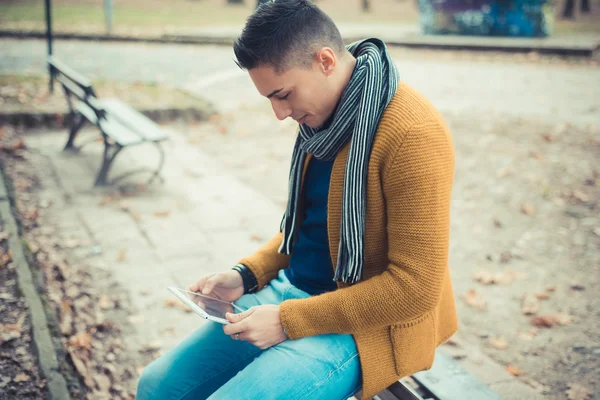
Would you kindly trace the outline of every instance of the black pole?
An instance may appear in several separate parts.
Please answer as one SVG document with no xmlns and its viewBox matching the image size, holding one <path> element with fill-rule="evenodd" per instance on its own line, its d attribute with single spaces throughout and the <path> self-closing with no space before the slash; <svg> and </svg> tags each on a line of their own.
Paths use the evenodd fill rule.
<svg viewBox="0 0 600 400">
<path fill-rule="evenodd" d="M 51 9 L 51 0 L 45 0 L 46 16 L 47 33 L 48 51 L 48 57 L 52 56 L 52 32 Z M 53 93 L 54 85 L 52 70 L 48 65 L 50 78 L 49 83 L 49 87 L 50 93 Z"/>
</svg>

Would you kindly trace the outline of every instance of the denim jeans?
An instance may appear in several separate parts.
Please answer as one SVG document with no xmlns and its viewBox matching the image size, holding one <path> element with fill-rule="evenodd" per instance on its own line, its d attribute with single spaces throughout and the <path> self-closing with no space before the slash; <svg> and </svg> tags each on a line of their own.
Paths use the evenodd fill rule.
<svg viewBox="0 0 600 400">
<path fill-rule="evenodd" d="M 138 385 L 137 400 L 158 399 L 162 400 L 203 399 L 219 400 L 316 399 L 347 399 L 360 389 L 361 379 L 361 370 L 355 342 L 351 334 L 326 334 L 285 341 L 268 349 L 263 350 L 243 340 L 234 340 L 223 332 L 223 325 L 207 320 L 203 325 L 172 350 L 152 362 L 144 369 Z M 268 304 L 279 304 L 287 299 L 308 298 L 309 294 L 293 286 L 281 269 L 277 278 L 273 280 L 258 293 L 244 295 L 234 303 L 245 310 L 253 306 Z"/>
</svg>

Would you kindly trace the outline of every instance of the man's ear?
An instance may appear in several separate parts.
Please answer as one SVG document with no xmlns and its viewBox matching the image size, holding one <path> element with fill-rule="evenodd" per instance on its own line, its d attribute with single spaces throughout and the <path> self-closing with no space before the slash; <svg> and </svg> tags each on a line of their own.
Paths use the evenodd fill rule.
<svg viewBox="0 0 600 400">
<path fill-rule="evenodd" d="M 337 64 L 337 58 L 335 53 L 332 49 L 328 47 L 324 47 L 319 50 L 316 55 L 316 60 L 318 67 L 326 76 L 330 76 L 334 71 Z"/>
</svg>

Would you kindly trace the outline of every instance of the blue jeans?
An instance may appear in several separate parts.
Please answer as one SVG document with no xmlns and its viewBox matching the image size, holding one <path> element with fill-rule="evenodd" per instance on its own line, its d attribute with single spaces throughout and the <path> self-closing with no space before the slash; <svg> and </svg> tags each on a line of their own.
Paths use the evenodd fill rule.
<svg viewBox="0 0 600 400">
<path fill-rule="evenodd" d="M 203 399 L 219 400 L 316 399 L 347 399 L 360 389 L 361 379 L 361 370 L 355 342 L 351 334 L 326 334 L 285 341 L 273 347 L 263 350 L 243 340 L 234 340 L 223 332 L 222 325 L 208 320 L 198 329 L 172 350 L 152 362 L 145 368 L 138 384 L 137 400 L 158 399 L 162 400 Z M 308 298 L 309 294 L 292 285 L 281 269 L 277 278 L 273 280 L 259 292 L 243 296 L 234 303 L 245 310 L 253 306 L 268 304 L 279 304 L 287 299 Z"/>
</svg>

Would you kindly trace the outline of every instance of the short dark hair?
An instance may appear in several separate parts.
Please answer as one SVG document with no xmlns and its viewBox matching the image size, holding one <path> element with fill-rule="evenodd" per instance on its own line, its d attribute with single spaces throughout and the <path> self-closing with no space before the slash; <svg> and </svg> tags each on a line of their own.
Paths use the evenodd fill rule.
<svg viewBox="0 0 600 400">
<path fill-rule="evenodd" d="M 329 47 L 338 52 L 343 51 L 345 47 L 340 33 L 332 19 L 309 0 L 273 0 L 260 6 L 248 19 L 240 37 L 236 40 L 233 47 L 236 58 L 236 62 L 240 68 L 248 70 L 259 66 L 266 65 L 272 66 L 278 73 L 286 70 L 291 67 L 310 67 L 316 50 L 321 47 Z"/>
</svg>

